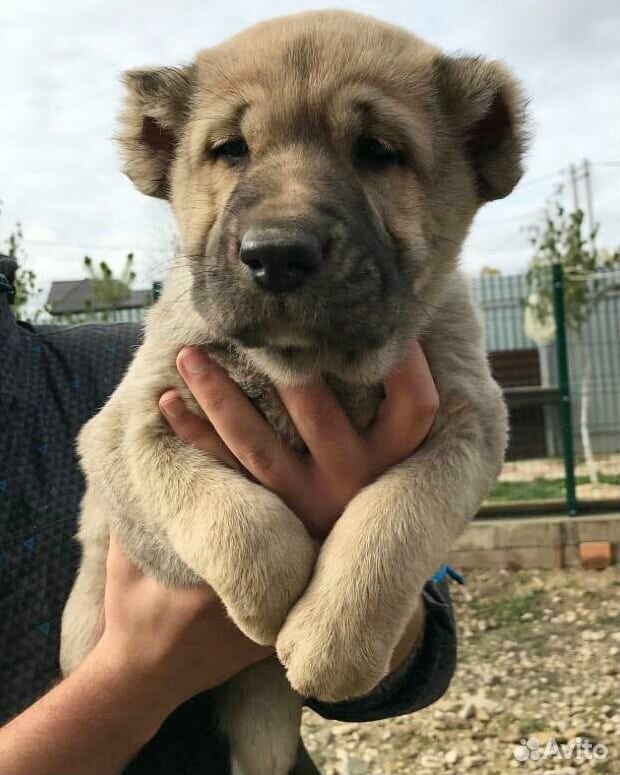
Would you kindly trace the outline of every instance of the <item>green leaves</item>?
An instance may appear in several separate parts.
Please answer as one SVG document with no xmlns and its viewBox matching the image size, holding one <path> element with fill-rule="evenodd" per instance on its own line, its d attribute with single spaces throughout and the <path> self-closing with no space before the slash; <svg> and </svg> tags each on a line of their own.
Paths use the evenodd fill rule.
<svg viewBox="0 0 620 775">
<path fill-rule="evenodd" d="M 112 310 L 116 309 L 119 303 L 129 298 L 131 294 L 130 287 L 137 275 L 132 269 L 134 257 L 132 252 L 126 255 L 125 264 L 118 279 L 114 277 L 113 271 L 105 261 L 100 262 L 96 269 L 90 256 L 84 256 L 83 264 L 92 282 L 94 296 L 106 307 Z"/>
<path fill-rule="evenodd" d="M 546 212 L 543 224 L 531 227 L 529 233 L 534 252 L 527 274 L 528 288 L 536 303 L 529 305 L 540 322 L 544 324 L 553 314 L 553 291 L 550 267 L 554 263 L 560 263 L 564 269 L 566 323 L 569 328 L 579 331 L 600 301 L 618 287 L 603 279 L 606 272 L 620 269 L 620 251 L 598 250 L 595 246 L 596 228 L 591 234 L 584 234 L 584 213 L 579 209 L 568 212 L 557 200 Z"/>
</svg>

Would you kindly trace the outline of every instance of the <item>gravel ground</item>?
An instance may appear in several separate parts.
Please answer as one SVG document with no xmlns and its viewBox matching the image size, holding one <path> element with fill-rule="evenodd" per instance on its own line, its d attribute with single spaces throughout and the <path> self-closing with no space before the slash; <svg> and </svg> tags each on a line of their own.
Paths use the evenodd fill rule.
<svg viewBox="0 0 620 775">
<path fill-rule="evenodd" d="M 329 722 L 306 710 L 303 733 L 309 751 L 325 775 L 384 775 L 403 772 L 413 775 L 458 774 L 503 775 L 517 771 L 571 775 L 590 773 L 620 775 L 620 575 L 617 567 L 600 572 L 576 570 L 469 573 L 466 587 L 451 586 L 459 625 L 459 666 L 449 691 L 433 706 L 408 717 L 363 724 Z M 600 757 L 609 749 L 605 759 L 579 757 L 568 750 L 577 738 L 597 745 L 595 751 Z M 515 759 L 515 752 L 522 757 L 535 751 L 524 764 Z"/>
</svg>

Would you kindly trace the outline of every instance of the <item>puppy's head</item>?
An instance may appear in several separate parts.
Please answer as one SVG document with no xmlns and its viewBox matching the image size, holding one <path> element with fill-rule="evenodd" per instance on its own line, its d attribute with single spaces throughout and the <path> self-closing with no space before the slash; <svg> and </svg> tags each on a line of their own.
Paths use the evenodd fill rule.
<svg viewBox="0 0 620 775">
<path fill-rule="evenodd" d="M 315 368 L 350 374 L 383 371 L 430 317 L 446 277 L 455 267 L 459 249 L 476 210 L 486 201 L 506 196 L 520 179 L 524 137 L 524 103 L 518 86 L 501 64 L 471 58 L 449 57 L 404 30 L 344 11 L 296 15 L 263 23 L 198 56 L 188 67 L 133 71 L 126 74 L 127 98 L 119 136 L 128 175 L 145 194 L 169 199 L 181 233 L 183 252 L 179 260 L 191 271 L 192 301 L 213 336 L 246 349 L 249 356 L 271 371 L 305 373 Z"/>
</svg>

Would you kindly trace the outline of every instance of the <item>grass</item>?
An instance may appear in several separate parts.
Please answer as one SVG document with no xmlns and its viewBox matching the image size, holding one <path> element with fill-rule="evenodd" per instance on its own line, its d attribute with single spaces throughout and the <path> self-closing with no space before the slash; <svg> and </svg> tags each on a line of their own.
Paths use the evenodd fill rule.
<svg viewBox="0 0 620 775">
<path fill-rule="evenodd" d="M 545 729 L 548 725 L 548 720 L 537 717 L 523 720 L 519 723 L 519 731 L 520 735 L 526 738 Z"/>
<path fill-rule="evenodd" d="M 615 707 L 618 701 L 617 691 L 610 689 L 599 696 L 592 698 L 591 702 L 591 706 L 593 709 L 597 709 L 607 705 L 608 706 Z"/>
<path fill-rule="evenodd" d="M 498 627 L 510 625 L 520 621 L 523 613 L 531 613 L 535 615 L 542 607 L 545 597 L 545 590 L 535 589 L 519 595 L 514 593 L 496 598 L 473 598 L 469 603 L 470 609 L 478 618 L 493 619 Z"/>
<path fill-rule="evenodd" d="M 616 613 L 608 614 L 604 608 L 600 611 L 600 614 L 597 618 L 596 622 L 600 627 L 610 631 L 611 632 L 620 632 L 620 613 Z"/>
<path fill-rule="evenodd" d="M 564 478 L 537 478 L 531 481 L 501 482 L 497 483 L 488 497 L 488 501 L 517 501 L 563 499 L 566 495 Z M 620 474 L 599 474 L 599 481 L 604 484 L 620 485 Z M 577 485 L 590 482 L 587 476 L 580 476 L 575 478 Z"/>
</svg>

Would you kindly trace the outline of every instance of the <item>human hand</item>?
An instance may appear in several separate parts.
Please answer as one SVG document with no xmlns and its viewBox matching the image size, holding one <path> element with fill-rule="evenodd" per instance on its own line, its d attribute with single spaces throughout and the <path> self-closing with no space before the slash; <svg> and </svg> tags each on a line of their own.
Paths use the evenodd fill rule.
<svg viewBox="0 0 620 775">
<path fill-rule="evenodd" d="M 181 588 L 170 588 L 139 571 L 126 556 L 116 538 L 112 535 L 107 559 L 105 601 L 105 629 L 96 649 L 103 663 L 110 661 L 123 673 L 125 681 L 147 686 L 160 707 L 161 721 L 175 708 L 194 695 L 222 683 L 246 667 L 269 656 L 274 650 L 259 646 L 243 635 L 228 617 L 221 602 L 213 590 L 205 585 Z"/>
<path fill-rule="evenodd" d="M 318 383 L 300 388 L 278 387 L 279 394 L 310 454 L 305 460 L 281 442 L 276 433 L 222 368 L 196 348 L 183 348 L 177 360 L 178 370 L 210 422 L 198 417 L 187 409 L 177 391 L 168 391 L 160 398 L 160 408 L 178 436 L 229 465 L 241 469 L 280 497 L 304 523 L 311 535 L 323 540 L 355 494 L 389 468 L 412 454 L 429 434 L 440 402 L 422 347 L 416 343 L 385 381 L 386 396 L 379 408 L 375 421 L 364 437 L 355 431 L 333 393 L 324 383 Z"/>
</svg>

